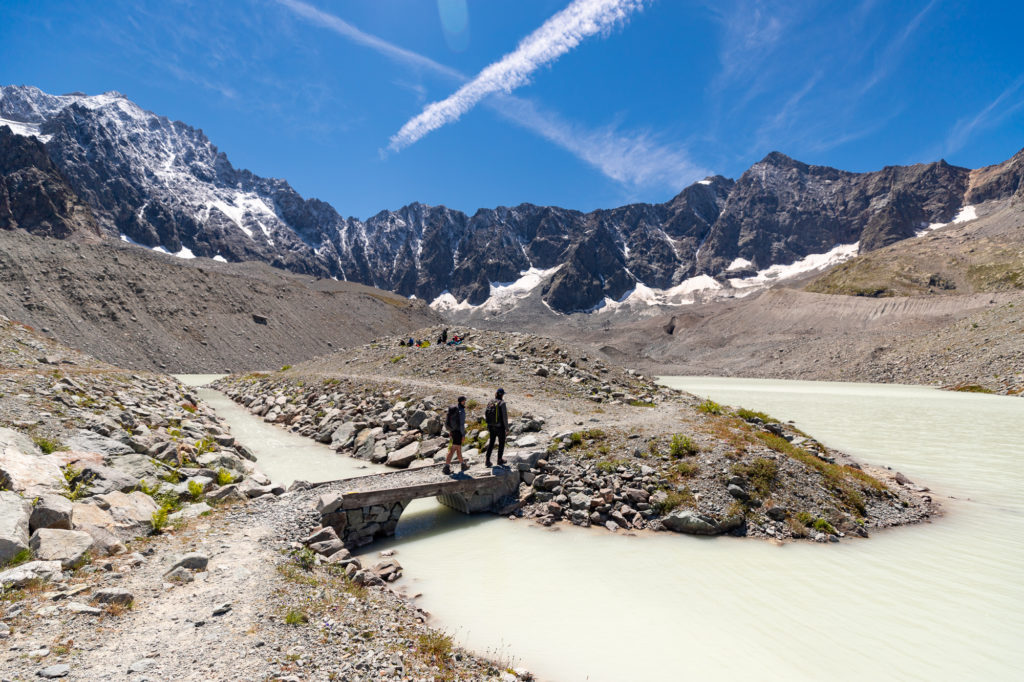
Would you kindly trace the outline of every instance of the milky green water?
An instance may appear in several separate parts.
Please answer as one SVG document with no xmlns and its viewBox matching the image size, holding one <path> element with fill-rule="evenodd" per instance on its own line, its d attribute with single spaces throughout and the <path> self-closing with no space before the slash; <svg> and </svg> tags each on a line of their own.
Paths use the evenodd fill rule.
<svg viewBox="0 0 1024 682">
<path fill-rule="evenodd" d="M 640 537 L 567 527 L 555 530 L 489 516 L 465 517 L 424 499 L 406 510 L 393 541 L 372 546 L 374 552 L 393 546 L 406 571 L 405 586 L 434 617 L 434 622 L 473 650 L 527 667 L 543 680 L 709 680 L 1020 679 L 1024 660 L 1024 399 L 953 393 L 903 386 L 669 377 L 664 382 L 727 403 L 764 411 L 795 424 L 824 442 L 871 462 L 889 464 L 944 497 L 947 516 L 928 524 L 876 533 L 872 538 L 825 545 L 795 543 L 779 546 L 753 540 L 650 534 Z M 327 480 L 371 471 L 327 449 L 263 423 L 215 392 L 201 393 L 226 418 L 235 436 L 257 453 L 259 467 L 275 480 Z"/>
</svg>

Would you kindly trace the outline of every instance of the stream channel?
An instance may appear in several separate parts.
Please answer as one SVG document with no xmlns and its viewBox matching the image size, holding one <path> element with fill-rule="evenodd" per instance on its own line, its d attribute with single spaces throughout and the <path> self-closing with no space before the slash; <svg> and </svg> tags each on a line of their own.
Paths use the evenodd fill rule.
<svg viewBox="0 0 1024 682">
<path fill-rule="evenodd" d="M 872 538 L 824 545 L 802 542 L 780 545 L 738 538 L 694 538 L 661 532 L 637 536 L 559 525 L 549 530 L 525 520 L 512 521 L 492 516 L 464 516 L 429 500 L 414 501 L 403 515 L 394 540 L 372 544 L 367 555 L 393 547 L 406 573 L 401 582 L 439 626 L 471 650 L 530 670 L 541 680 L 627 681 L 664 679 L 1017 680 L 1024 670 L 1024 406 L 1022 398 L 944 392 L 924 387 L 667 376 L 662 382 L 728 404 L 762 411 L 795 424 L 828 445 L 872 463 L 888 465 L 932 489 L 946 515 L 928 524 L 873 533 Z M 276 482 L 332 480 L 379 470 L 264 422 L 216 391 L 199 388 L 199 394 L 258 457 L 257 467 Z M 196 386 L 216 377 L 187 376 L 178 378 Z"/>
</svg>

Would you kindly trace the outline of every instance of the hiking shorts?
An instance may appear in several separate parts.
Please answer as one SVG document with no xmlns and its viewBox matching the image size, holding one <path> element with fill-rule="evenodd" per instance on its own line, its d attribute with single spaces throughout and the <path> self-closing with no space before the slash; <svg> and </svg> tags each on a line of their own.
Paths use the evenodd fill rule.
<svg viewBox="0 0 1024 682">
<path fill-rule="evenodd" d="M 464 435 L 462 432 L 454 431 L 451 434 L 452 445 L 461 446 L 463 443 Z"/>
</svg>

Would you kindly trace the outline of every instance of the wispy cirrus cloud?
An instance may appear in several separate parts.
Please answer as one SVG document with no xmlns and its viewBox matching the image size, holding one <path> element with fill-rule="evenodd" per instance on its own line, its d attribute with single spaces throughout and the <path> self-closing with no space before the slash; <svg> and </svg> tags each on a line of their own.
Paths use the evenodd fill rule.
<svg viewBox="0 0 1024 682">
<path fill-rule="evenodd" d="M 676 189 L 708 174 L 707 170 L 692 162 L 683 145 L 667 143 L 650 131 L 627 131 L 611 125 L 596 130 L 563 120 L 552 112 L 543 110 L 530 100 L 499 92 L 482 103 L 501 117 L 540 136 L 588 164 L 612 180 L 633 187 L 663 186 Z M 289 9 L 299 17 L 407 66 L 425 70 L 448 79 L 464 83 L 470 80 L 465 74 L 425 56 L 400 47 L 362 31 L 340 18 L 318 9 L 301 0 L 276 0 L 279 4 Z M 419 97 L 421 92 L 418 85 L 415 89 Z"/>
<path fill-rule="evenodd" d="M 1024 76 L 1020 76 L 995 98 L 975 115 L 958 120 L 946 137 L 943 154 L 947 155 L 955 153 L 964 147 L 970 138 L 977 130 L 998 124 L 1016 112 L 1024 108 L 1024 96 L 1014 97 L 1024 88 Z"/>
<path fill-rule="evenodd" d="M 457 120 L 489 95 L 498 92 L 508 93 L 529 82 L 531 75 L 539 68 L 556 60 L 579 45 L 585 38 L 611 30 L 644 5 L 645 0 L 574 0 L 569 6 L 554 15 L 532 33 L 520 42 L 515 50 L 485 68 L 475 77 L 446 99 L 430 104 L 417 116 L 407 122 L 390 140 L 389 149 L 398 151 L 414 143 L 430 132 Z"/>
</svg>

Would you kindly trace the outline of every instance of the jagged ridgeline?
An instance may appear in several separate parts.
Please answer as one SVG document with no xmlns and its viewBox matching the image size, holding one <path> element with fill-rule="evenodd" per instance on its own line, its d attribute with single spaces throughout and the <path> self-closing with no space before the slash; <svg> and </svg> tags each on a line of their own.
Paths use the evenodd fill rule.
<svg viewBox="0 0 1024 682">
<path fill-rule="evenodd" d="M 529 204 L 480 210 L 471 216 L 445 207 L 413 203 L 396 211 L 383 211 L 365 221 L 342 217 L 329 203 L 301 197 L 285 180 L 263 178 L 234 167 L 200 130 L 145 111 L 120 94 L 52 96 L 32 87 L 11 86 L 0 89 L 0 125 L 17 134 L 0 136 L 4 181 L 0 198 L 0 227 L 37 224 L 19 217 L 40 215 L 47 234 L 65 237 L 69 231 L 98 232 L 184 257 L 198 256 L 231 261 L 261 261 L 299 273 L 350 280 L 422 299 L 468 305 L 482 304 L 492 293 L 492 283 L 513 282 L 529 271 L 536 274 L 544 302 L 556 312 L 592 311 L 607 299 L 619 300 L 638 288 L 666 291 L 698 276 L 723 280 L 751 275 L 774 264 L 786 264 L 848 244 L 868 252 L 916 234 L 926 224 L 950 222 L 964 203 L 970 171 L 941 162 L 854 173 L 800 163 L 773 151 L 735 181 L 718 176 L 696 182 L 665 203 L 631 205 L 588 213 Z M 28 188 L 19 180 L 28 174 L 42 179 Z M 26 145 L 22 136 L 32 136 L 42 144 Z M 89 207 L 96 229 L 80 207 Z"/>
</svg>

